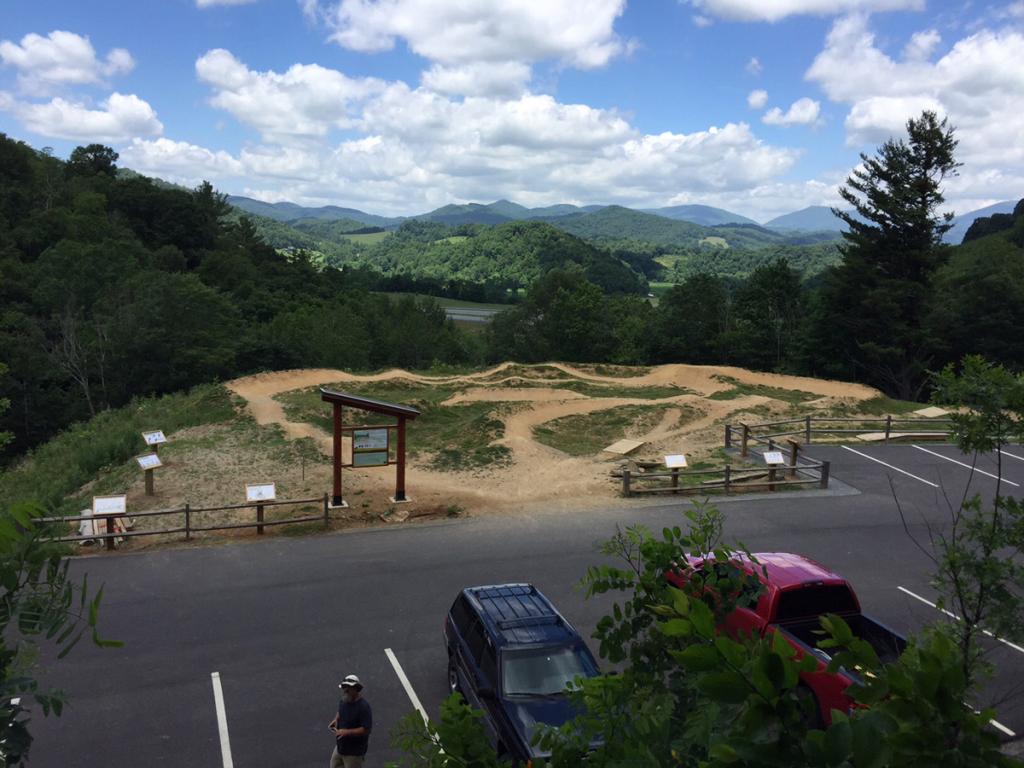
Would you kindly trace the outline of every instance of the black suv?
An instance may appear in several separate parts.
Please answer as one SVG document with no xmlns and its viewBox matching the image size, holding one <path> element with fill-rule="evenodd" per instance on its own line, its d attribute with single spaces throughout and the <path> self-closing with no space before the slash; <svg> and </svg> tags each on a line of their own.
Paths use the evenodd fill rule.
<svg viewBox="0 0 1024 768">
<path fill-rule="evenodd" d="M 469 704 L 487 713 L 485 722 L 498 752 L 527 765 L 534 757 L 548 756 L 530 745 L 537 724 L 561 725 L 575 716 L 576 711 L 565 694 L 567 686 L 577 677 L 592 677 L 599 674 L 596 661 L 577 631 L 536 588 L 528 584 L 508 584 L 465 588 L 456 598 L 443 625 L 448 657 L 448 677 L 450 689 L 463 695 Z"/>
</svg>

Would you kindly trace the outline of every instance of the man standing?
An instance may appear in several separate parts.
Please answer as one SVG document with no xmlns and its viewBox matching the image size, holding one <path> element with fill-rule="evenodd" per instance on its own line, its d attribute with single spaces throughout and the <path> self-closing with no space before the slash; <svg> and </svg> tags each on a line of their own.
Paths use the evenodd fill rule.
<svg viewBox="0 0 1024 768">
<path fill-rule="evenodd" d="M 361 695 L 363 687 L 357 675 L 348 675 L 339 685 L 343 692 L 343 697 L 339 703 L 338 713 L 328 726 L 336 737 L 336 746 L 331 757 L 330 768 L 362 768 L 364 759 L 368 746 L 369 735 L 372 728 L 372 711 L 369 703 Z"/>
</svg>

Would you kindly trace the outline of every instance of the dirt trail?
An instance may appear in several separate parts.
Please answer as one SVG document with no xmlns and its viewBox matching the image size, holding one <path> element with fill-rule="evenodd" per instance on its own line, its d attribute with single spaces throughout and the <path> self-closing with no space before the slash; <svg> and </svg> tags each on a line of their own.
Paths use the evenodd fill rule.
<svg viewBox="0 0 1024 768">
<path fill-rule="evenodd" d="M 617 492 L 609 477 L 607 457 L 572 457 L 534 440 L 533 428 L 555 419 L 629 405 L 669 406 L 660 423 L 642 436 L 647 454 L 700 451 L 718 444 L 720 423 L 729 416 L 778 402 L 761 395 L 744 395 L 728 400 L 708 400 L 707 396 L 733 387 L 723 376 L 742 384 L 808 392 L 820 396 L 815 405 L 843 400 L 858 401 L 878 396 L 878 391 L 863 385 L 747 371 L 739 368 L 674 364 L 655 367 L 640 376 L 601 375 L 558 362 L 532 366 L 504 363 L 467 375 L 428 376 L 395 369 L 372 375 L 359 375 L 335 369 L 306 369 L 257 374 L 227 382 L 227 387 L 246 401 L 257 424 L 279 424 L 289 438 L 311 437 L 326 455 L 331 455 L 331 436 L 311 424 L 288 421 L 282 405 L 272 398 L 284 392 L 332 383 L 363 383 L 402 380 L 425 384 L 465 384 L 474 387 L 449 398 L 442 406 L 484 401 L 525 403 L 531 405 L 504 416 L 505 436 L 496 442 L 508 447 L 512 454 L 511 466 L 486 471 L 486 480 L 471 473 L 439 473 L 414 464 L 407 468 L 407 487 L 415 501 L 430 504 L 455 504 L 491 510 L 534 503 L 571 508 L 605 501 Z M 564 387 L 566 380 L 543 375 L 550 368 L 577 380 L 626 388 L 673 386 L 693 393 L 658 399 L 588 396 Z M 382 492 L 394 486 L 392 471 L 346 470 L 347 486 Z M 679 424 L 685 408 L 696 413 L 696 417 Z M 515 389 L 514 384 L 527 382 L 529 386 Z M 539 376 L 523 376 L 532 370 Z"/>
</svg>

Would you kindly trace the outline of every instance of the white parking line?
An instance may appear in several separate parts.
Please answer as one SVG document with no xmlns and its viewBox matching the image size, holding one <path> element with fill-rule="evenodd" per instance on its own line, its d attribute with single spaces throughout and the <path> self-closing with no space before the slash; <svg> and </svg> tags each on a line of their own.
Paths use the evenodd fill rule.
<svg viewBox="0 0 1024 768">
<path fill-rule="evenodd" d="M 962 620 L 961 617 L 945 609 L 939 607 L 934 603 L 899 585 L 897 589 L 914 598 L 942 612 L 946 615 L 958 621 Z M 1023 654 L 1024 654 L 1024 648 L 1012 642 L 1000 637 L 998 637 L 988 630 L 982 629 L 984 634 Z"/>
<path fill-rule="evenodd" d="M 224 699 L 219 672 L 212 672 L 211 675 L 219 733 L 222 758 L 224 768 L 233 768 L 233 763 L 230 746 Z"/>
<path fill-rule="evenodd" d="M 1024 457 L 1019 456 L 999 449 L 999 452 L 1001 455 L 1016 459 L 1020 461 L 1024 461 Z"/>
<path fill-rule="evenodd" d="M 1016 735 L 1016 733 L 1004 725 L 993 719 L 989 721 L 991 725 L 1009 737 L 1013 739 Z"/>
<path fill-rule="evenodd" d="M 995 479 L 999 479 L 997 475 L 992 474 L 976 468 L 968 464 L 945 456 L 936 452 L 929 450 L 918 445 L 913 445 L 914 448 L 932 455 L 971 470 L 979 474 Z M 1000 481 L 1018 488 L 1019 484 L 1004 478 Z"/>
<path fill-rule="evenodd" d="M 429 724 L 429 719 L 427 714 L 413 688 L 391 648 L 386 648 L 385 653 L 408 696 L 412 704 L 422 717 L 425 724 Z"/>
<path fill-rule="evenodd" d="M 880 464 L 926 484 L 934 488 L 940 488 L 937 484 L 924 479 L 899 468 L 886 463 L 878 459 L 846 446 L 841 447 L 862 457 Z"/>
</svg>

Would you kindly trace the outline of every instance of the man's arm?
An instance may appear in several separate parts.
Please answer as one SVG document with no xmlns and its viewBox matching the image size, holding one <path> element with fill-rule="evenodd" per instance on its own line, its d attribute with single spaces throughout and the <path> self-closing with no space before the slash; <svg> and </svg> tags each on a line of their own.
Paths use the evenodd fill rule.
<svg viewBox="0 0 1024 768">
<path fill-rule="evenodd" d="M 362 726 L 357 728 L 339 729 L 336 730 L 337 735 L 342 737 L 359 736 L 365 735 L 369 733 L 368 729 Z"/>
</svg>

